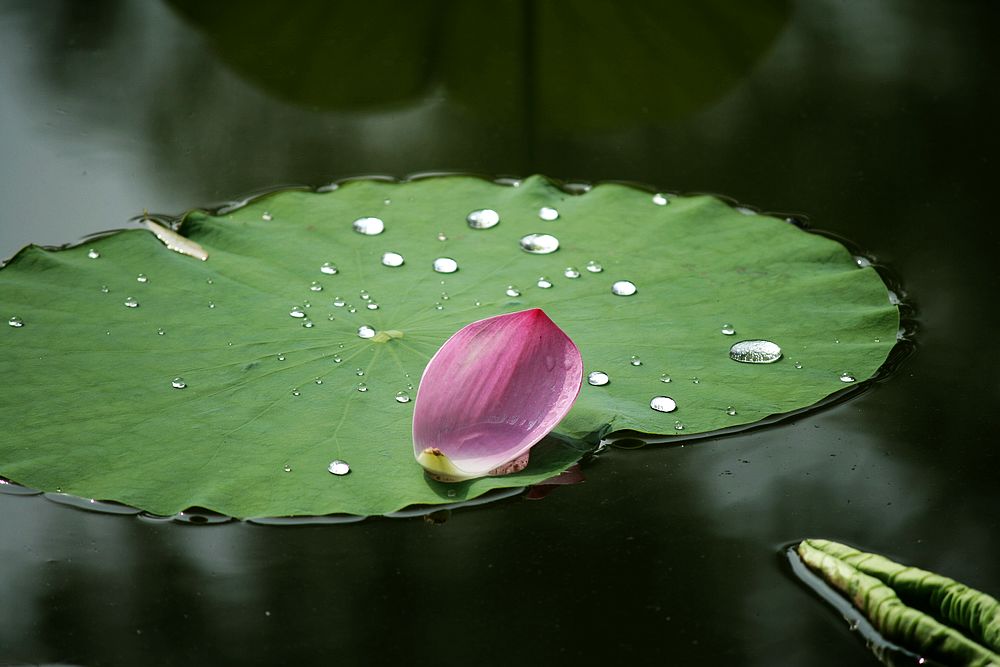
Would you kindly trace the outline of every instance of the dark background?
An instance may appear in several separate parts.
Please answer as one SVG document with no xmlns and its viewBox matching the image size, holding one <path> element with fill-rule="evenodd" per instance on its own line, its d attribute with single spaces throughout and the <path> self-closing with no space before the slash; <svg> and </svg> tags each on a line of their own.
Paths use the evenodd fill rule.
<svg viewBox="0 0 1000 667">
<path fill-rule="evenodd" d="M 995 307 L 998 14 L 996 3 L 841 0 L 680 3 L 493 2 L 235 3 L 4 0 L 0 7 L 0 255 L 9 256 L 25 243 L 63 243 L 122 224 L 144 210 L 171 214 L 282 184 L 320 185 L 343 176 L 449 170 L 586 180 L 627 179 L 671 190 L 718 192 L 764 209 L 807 214 L 813 225 L 851 239 L 900 276 L 919 323 L 915 352 L 894 375 L 857 398 L 780 425 L 684 446 L 609 451 L 587 470 L 588 481 L 536 502 L 519 499 L 454 512 L 442 525 L 418 519 L 373 519 L 354 525 L 282 528 L 241 524 L 191 526 L 85 512 L 32 497 L 0 496 L 0 662 L 108 665 L 371 663 L 390 659 L 417 663 L 548 664 L 622 661 L 669 664 L 827 665 L 876 664 L 860 637 L 785 571 L 782 547 L 809 535 L 837 539 L 949 575 L 996 594 L 1000 593 L 1000 487 L 997 481 L 998 352 Z"/>
</svg>

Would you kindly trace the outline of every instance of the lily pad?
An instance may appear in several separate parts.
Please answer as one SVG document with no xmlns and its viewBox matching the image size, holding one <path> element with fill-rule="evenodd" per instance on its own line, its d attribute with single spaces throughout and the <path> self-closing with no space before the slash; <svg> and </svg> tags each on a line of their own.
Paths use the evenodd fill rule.
<svg viewBox="0 0 1000 667">
<path fill-rule="evenodd" d="M 29 486 L 130 504 L 163 515 L 197 505 L 239 517 L 389 512 L 411 504 L 453 502 L 494 488 L 529 485 L 564 470 L 603 435 L 625 429 L 660 435 L 704 433 L 754 423 L 767 417 L 804 408 L 876 374 L 895 342 L 899 316 L 877 271 L 857 263 L 843 245 L 777 218 L 750 214 L 711 196 L 656 196 L 628 185 L 604 184 L 572 193 L 539 176 L 510 187 L 472 177 L 448 176 L 396 182 L 353 180 L 327 192 L 285 191 L 217 215 L 195 210 L 185 215 L 177 231 L 206 250 L 206 262 L 171 250 L 147 230 L 121 231 L 66 250 L 25 247 L 0 272 L 0 311 L 23 324 L 2 328 L 0 415 L 7 436 L 0 444 L 0 475 Z M 539 307 L 581 348 L 585 370 L 606 373 L 607 384 L 584 385 L 576 405 L 548 440 L 532 450 L 531 464 L 522 473 L 449 485 L 431 481 L 413 460 L 411 437 L 412 398 L 426 362 L 450 335 L 476 319 Z M 738 363 L 729 349 L 741 340 L 767 340 L 780 346 L 782 355 L 775 363 Z M 556 237 L 559 248 L 543 253 L 527 252 L 520 241 L 531 233 Z M 468 214 L 485 209 L 498 212 L 498 224 L 470 226 Z M 360 234 L 353 223 L 364 217 L 384 221 L 382 233 Z M 671 413 L 650 409 L 656 396 L 669 396 L 677 406 Z M 351 473 L 335 476 L 326 469 L 335 458 L 349 463 Z M 435 272 L 435 260 L 452 259 L 458 270 Z M 624 280 L 633 283 L 635 292 L 613 288 Z"/>
</svg>

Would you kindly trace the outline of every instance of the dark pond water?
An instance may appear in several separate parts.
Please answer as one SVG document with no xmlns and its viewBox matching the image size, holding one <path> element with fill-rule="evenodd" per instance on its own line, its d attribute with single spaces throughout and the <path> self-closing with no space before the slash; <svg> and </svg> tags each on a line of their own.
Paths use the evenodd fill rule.
<svg viewBox="0 0 1000 667">
<path fill-rule="evenodd" d="M 761 208 L 806 213 L 814 225 L 853 239 L 900 274 L 920 320 L 916 351 L 893 377 L 855 399 L 777 426 L 681 447 L 610 451 L 588 470 L 588 481 L 533 503 L 519 498 L 456 512 L 445 522 L 379 519 L 350 525 L 283 528 L 236 523 L 199 527 L 85 512 L 34 497 L 0 496 L 0 662 L 108 665 L 373 663 L 377 661 L 500 664 L 632 661 L 668 664 L 821 665 L 876 664 L 856 632 L 789 574 L 782 547 L 809 535 L 850 542 L 1000 593 L 1000 512 L 996 287 L 996 209 L 998 14 L 996 3 L 812 0 L 790 3 L 623 3 L 609 16 L 604 3 L 502 2 L 231 3 L 9 0 L 0 7 L 0 253 L 7 257 L 26 242 L 59 243 L 120 224 L 143 210 L 174 213 L 283 183 L 319 184 L 354 174 L 455 170 L 588 180 L 627 179 L 676 190 L 720 192 Z"/>
</svg>

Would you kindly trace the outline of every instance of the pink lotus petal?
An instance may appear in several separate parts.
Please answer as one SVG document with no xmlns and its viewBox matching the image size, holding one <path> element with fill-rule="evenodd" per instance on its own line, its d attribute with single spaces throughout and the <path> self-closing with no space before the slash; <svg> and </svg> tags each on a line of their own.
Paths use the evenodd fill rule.
<svg viewBox="0 0 1000 667">
<path fill-rule="evenodd" d="M 570 409 L 580 390 L 583 370 L 581 356 L 577 347 L 539 308 L 494 317 L 472 323 L 456 333 L 438 350 L 425 369 L 414 405 L 413 430 L 414 453 L 419 463 L 435 478 L 444 481 L 457 481 L 494 474 L 507 474 L 524 468 L 530 448 L 554 428 Z"/>
</svg>

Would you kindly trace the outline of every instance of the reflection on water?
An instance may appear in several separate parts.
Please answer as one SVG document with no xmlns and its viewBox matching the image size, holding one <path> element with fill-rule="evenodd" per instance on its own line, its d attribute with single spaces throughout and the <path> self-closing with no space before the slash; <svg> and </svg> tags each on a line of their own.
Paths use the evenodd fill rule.
<svg viewBox="0 0 1000 667">
<path fill-rule="evenodd" d="M 208 24 L 160 3 L 19 1 L 0 10 L 0 130 L 5 156 L 0 177 L 0 254 L 7 256 L 28 241 L 59 243 L 121 223 L 145 209 L 173 212 L 288 182 L 316 185 L 355 173 L 404 173 L 440 169 L 597 180 L 628 179 L 680 190 L 721 191 L 763 208 L 805 211 L 816 225 L 853 238 L 898 271 L 920 308 L 920 348 L 893 379 L 852 401 L 778 427 L 680 447 L 606 452 L 588 472 L 588 481 L 539 501 L 457 511 L 442 525 L 410 520 L 289 528 L 234 523 L 204 527 L 157 523 L 77 511 L 33 497 L 0 496 L 0 620 L 0 662 L 64 661 L 83 664 L 192 663 L 311 663 L 317 655 L 410 660 L 473 653 L 486 665 L 631 658 L 675 664 L 865 664 L 873 659 L 838 617 L 784 575 L 779 548 L 810 534 L 826 536 L 923 564 L 987 591 L 999 592 L 996 420 L 991 407 L 1000 395 L 988 308 L 996 278 L 991 258 L 996 243 L 990 141 L 996 108 L 994 3 L 955 3 L 802 1 L 772 16 L 768 38 L 735 49 L 735 69 L 677 114 L 664 109 L 690 69 L 617 67 L 647 43 L 596 64 L 588 58 L 619 42 L 583 41 L 596 27 L 542 3 L 456 3 L 428 29 L 440 36 L 485 10 L 497 17 L 480 35 L 525 35 L 515 15 L 531 5 L 539 16 L 531 61 L 552 66 L 536 71 L 509 67 L 525 49 L 518 40 L 429 40 L 468 57 L 404 62 L 353 100 L 331 104 L 282 89 L 283 82 L 311 81 L 308 63 L 268 80 Z M 673 36 L 678 16 L 646 16 L 643 30 L 624 9 L 601 21 L 614 36 Z M 244 53 L 287 62 L 290 54 L 276 24 L 272 39 L 263 38 Z M 734 23 L 724 16 L 698 32 L 721 59 Z M 395 16 L 413 25 L 407 48 L 429 43 L 407 8 Z M 651 86 L 626 95 L 627 72 Z M 324 65 L 320 75 L 333 83 L 344 68 Z M 566 86 L 536 86 L 567 70 Z"/>
</svg>

